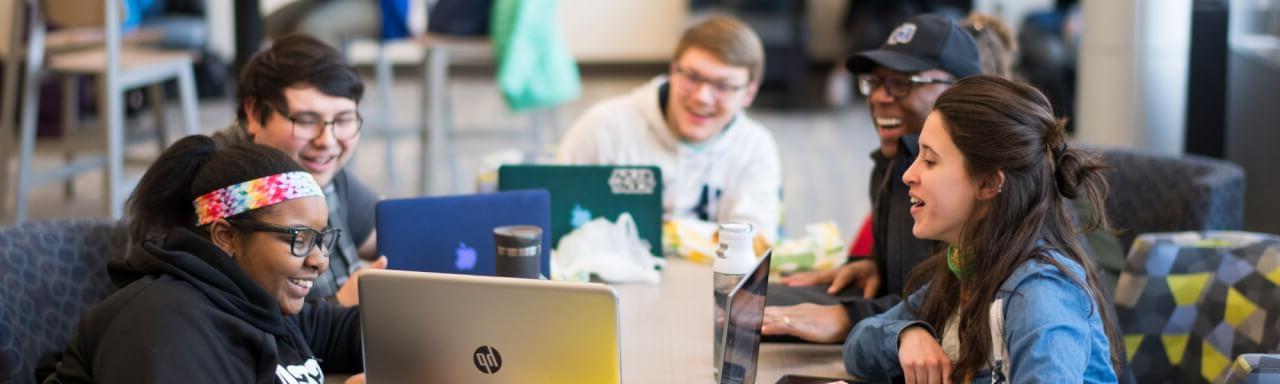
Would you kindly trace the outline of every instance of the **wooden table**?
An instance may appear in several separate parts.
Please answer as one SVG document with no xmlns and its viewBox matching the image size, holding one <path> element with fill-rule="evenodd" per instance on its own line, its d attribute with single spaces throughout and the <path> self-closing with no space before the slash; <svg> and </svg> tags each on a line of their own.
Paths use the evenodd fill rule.
<svg viewBox="0 0 1280 384">
<path fill-rule="evenodd" d="M 713 383 L 712 350 L 712 272 L 709 266 L 696 264 L 680 259 L 670 258 L 660 285 L 636 284 L 620 284 L 614 286 L 620 298 L 622 348 L 621 353 L 623 383 Z M 772 384 L 782 376 L 788 374 L 846 378 L 851 377 L 844 371 L 840 345 L 821 345 L 793 343 L 764 343 L 761 347 L 756 383 Z"/>
</svg>

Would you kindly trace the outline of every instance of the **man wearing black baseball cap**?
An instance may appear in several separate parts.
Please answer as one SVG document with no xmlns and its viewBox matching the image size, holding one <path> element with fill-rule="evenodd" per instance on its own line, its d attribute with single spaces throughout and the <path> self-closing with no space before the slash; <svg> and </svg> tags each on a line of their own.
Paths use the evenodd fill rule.
<svg viewBox="0 0 1280 384">
<path fill-rule="evenodd" d="M 843 341 L 856 321 L 885 311 L 900 301 L 908 273 L 934 250 L 934 242 L 915 238 L 911 231 L 914 221 L 909 212 L 909 198 L 902 176 L 915 158 L 918 147 L 918 135 L 938 96 L 955 81 L 964 77 L 981 74 L 979 50 L 971 35 L 956 23 L 942 16 L 928 14 L 917 16 L 899 25 L 879 49 L 857 53 L 846 62 L 846 67 L 856 75 L 859 91 L 867 98 L 872 119 L 880 141 L 880 148 L 871 154 L 875 164 L 870 186 L 873 203 L 873 239 L 872 257 L 854 260 L 832 271 L 797 274 L 782 278 L 781 283 L 792 286 L 829 285 L 827 293 L 839 296 L 840 305 L 803 304 L 791 306 L 767 307 L 763 332 L 768 335 L 789 335 L 815 342 L 833 343 Z"/>
</svg>

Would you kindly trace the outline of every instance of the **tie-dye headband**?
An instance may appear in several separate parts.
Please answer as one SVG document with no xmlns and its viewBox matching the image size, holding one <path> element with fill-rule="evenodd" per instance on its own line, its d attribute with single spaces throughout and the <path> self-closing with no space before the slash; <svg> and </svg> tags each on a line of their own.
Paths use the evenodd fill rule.
<svg viewBox="0 0 1280 384">
<path fill-rule="evenodd" d="M 194 203 L 199 225 L 209 224 L 219 219 L 232 216 L 255 209 L 302 197 L 315 196 L 323 196 L 323 191 L 308 172 L 288 172 L 247 181 L 210 192 L 195 199 Z"/>
</svg>

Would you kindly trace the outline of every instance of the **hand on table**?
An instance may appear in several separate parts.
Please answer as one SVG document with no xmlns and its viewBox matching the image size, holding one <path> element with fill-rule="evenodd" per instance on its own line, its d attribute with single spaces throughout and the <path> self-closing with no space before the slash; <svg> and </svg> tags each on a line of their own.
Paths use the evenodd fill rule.
<svg viewBox="0 0 1280 384">
<path fill-rule="evenodd" d="M 862 259 L 845 264 L 833 270 L 800 273 L 787 276 L 781 278 L 781 283 L 790 286 L 802 286 L 831 284 L 827 291 L 830 294 L 836 294 L 851 283 L 862 291 L 865 298 L 873 299 L 880 285 L 880 275 L 874 260 L 868 259 Z"/>
<path fill-rule="evenodd" d="M 763 335 L 787 335 L 794 336 L 807 341 L 821 343 L 836 343 L 841 342 L 847 337 L 852 325 L 845 310 L 837 305 L 820 305 L 808 303 L 791 306 L 771 306 L 765 308 L 764 322 L 761 330 Z"/>
</svg>

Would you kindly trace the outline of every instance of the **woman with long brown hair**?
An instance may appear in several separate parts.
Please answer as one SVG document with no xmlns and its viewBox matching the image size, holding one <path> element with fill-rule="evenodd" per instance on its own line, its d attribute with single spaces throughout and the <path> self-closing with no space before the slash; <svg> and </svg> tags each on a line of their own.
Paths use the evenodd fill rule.
<svg viewBox="0 0 1280 384">
<path fill-rule="evenodd" d="M 1097 157 L 1066 142 L 1063 121 L 1054 118 L 1048 99 L 1028 85 L 987 75 L 962 79 L 938 98 L 919 138 L 919 155 L 903 177 L 910 190 L 914 236 L 949 244 L 914 270 L 906 288 L 909 299 L 881 315 L 858 322 L 844 344 L 846 370 L 866 380 L 901 375 L 909 383 L 970 382 L 1116 382 L 1122 347 L 1095 265 L 1082 249 L 1066 206 L 1068 199 L 1087 198 L 1095 208 L 1087 227 L 1107 227 L 1102 201 L 1108 190 Z"/>
</svg>

